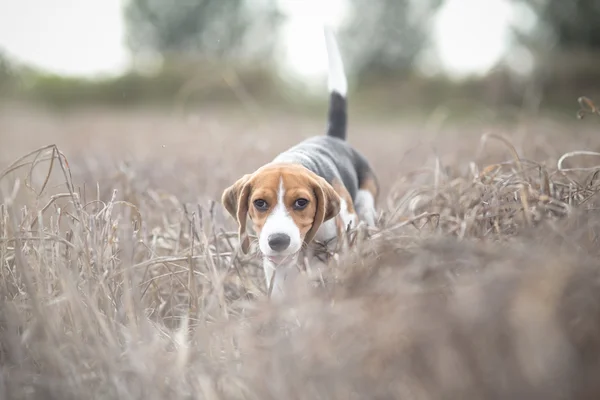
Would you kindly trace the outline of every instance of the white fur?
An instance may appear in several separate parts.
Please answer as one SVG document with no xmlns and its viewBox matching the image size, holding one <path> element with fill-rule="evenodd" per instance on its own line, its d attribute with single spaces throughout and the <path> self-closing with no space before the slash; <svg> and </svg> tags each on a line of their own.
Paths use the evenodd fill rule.
<svg viewBox="0 0 600 400">
<path fill-rule="evenodd" d="M 277 195 L 277 204 L 267 219 L 259 237 L 259 248 L 264 256 L 263 265 L 267 288 L 271 285 L 273 274 L 277 269 L 273 283 L 272 296 L 279 297 L 284 293 L 283 282 L 287 279 L 289 274 L 296 268 L 297 253 L 300 249 L 302 245 L 302 240 L 300 236 L 300 231 L 290 215 L 284 203 L 285 195 L 285 189 L 283 183 L 283 179 L 280 179 Z M 290 244 L 288 248 L 280 252 L 275 251 L 270 248 L 268 241 L 269 236 L 277 233 L 282 233 L 290 236 Z M 274 261 L 268 257 L 275 258 L 280 261 Z"/>
<path fill-rule="evenodd" d="M 293 282 L 300 272 L 297 265 L 297 254 L 288 260 L 286 260 L 278 264 L 273 262 L 266 258 L 263 261 L 263 268 L 265 273 L 266 285 L 267 289 L 269 289 L 272 279 L 271 299 L 280 299 L 284 297 L 286 292 L 285 288 L 286 284 Z M 273 274 L 275 274 L 274 279 Z"/>
<path fill-rule="evenodd" d="M 345 97 L 347 94 L 347 79 L 345 73 L 344 65 L 342 59 L 335 36 L 331 30 L 331 29 L 325 26 L 324 29 L 324 34 L 328 60 L 328 86 L 330 92 L 336 92 Z"/>
<path fill-rule="evenodd" d="M 375 202 L 373 196 L 369 191 L 360 189 L 362 190 L 358 190 L 355 200 L 355 208 L 358 215 L 360 219 L 364 221 L 370 227 L 374 227 L 376 218 Z"/>
<path fill-rule="evenodd" d="M 358 219 L 356 214 L 352 213 L 350 213 L 348 209 L 348 205 L 345 199 L 342 198 L 340 202 L 340 212 L 339 214 L 342 219 L 344 226 L 344 230 L 346 230 L 347 229 L 349 224 L 351 229 L 356 227 L 357 222 L 358 224 Z"/>
<path fill-rule="evenodd" d="M 281 178 L 277 194 L 277 204 L 267 219 L 259 238 L 259 247 L 264 256 L 263 265 L 267 289 L 272 283 L 271 298 L 280 300 L 285 294 L 285 285 L 293 280 L 299 273 L 297 265 L 298 253 L 302 245 L 299 229 L 289 214 L 284 202 L 285 189 Z M 344 225 L 344 229 L 356 227 L 360 218 L 365 220 L 369 226 L 373 226 L 375 218 L 374 200 L 369 191 L 359 190 L 355 202 L 357 213 L 350 213 L 345 199 L 340 199 L 340 216 Z M 322 224 L 317 232 L 315 239 L 323 242 L 327 242 L 337 237 L 336 218 L 334 217 Z M 281 252 L 272 251 L 268 243 L 269 236 L 276 233 L 283 233 L 290 236 L 290 244 L 288 248 Z"/>
<path fill-rule="evenodd" d="M 337 237 L 336 217 L 324 222 L 319 229 L 315 235 L 315 239 L 323 242 L 327 242 Z M 348 205 L 345 199 L 340 199 L 340 211 L 339 215 L 342 219 L 344 225 L 344 229 L 348 229 L 348 224 L 351 224 L 350 228 L 355 228 L 358 222 L 358 218 L 356 214 L 350 213 L 348 209 Z"/>
<path fill-rule="evenodd" d="M 337 236 L 337 231 L 336 227 L 335 218 L 333 218 L 324 222 L 320 227 L 315 236 L 315 240 L 322 242 L 327 242 L 333 239 Z"/>
<path fill-rule="evenodd" d="M 284 257 L 294 254 L 300 250 L 302 243 L 300 235 L 300 230 L 289 213 L 284 203 L 285 190 L 282 178 L 280 180 L 277 196 L 278 198 L 276 206 L 268 217 L 261 231 L 259 239 L 259 247 L 264 256 L 269 256 Z M 290 244 L 288 248 L 281 252 L 277 252 L 271 249 L 268 242 L 269 236 L 277 233 L 282 233 L 290 236 Z"/>
<path fill-rule="evenodd" d="M 271 299 L 280 299 L 284 297 L 285 293 L 285 285 L 293 281 L 299 275 L 299 271 L 297 265 L 297 255 L 295 254 L 275 263 L 266 256 L 263 261 L 263 266 L 267 288 L 269 288 L 272 280 Z M 323 223 L 320 227 L 315 237 L 318 240 L 326 242 L 337 237 L 335 217 Z M 350 228 L 354 228 L 358 222 L 358 215 L 349 212 L 347 202 L 343 199 L 340 200 L 340 216 L 344 225 L 345 230 L 350 223 Z M 278 208 L 282 202 L 284 191 L 282 184 L 280 184 L 280 188 L 278 194 Z M 293 254 L 292 250 L 287 254 Z M 267 248 L 269 243 L 266 243 Z"/>
</svg>

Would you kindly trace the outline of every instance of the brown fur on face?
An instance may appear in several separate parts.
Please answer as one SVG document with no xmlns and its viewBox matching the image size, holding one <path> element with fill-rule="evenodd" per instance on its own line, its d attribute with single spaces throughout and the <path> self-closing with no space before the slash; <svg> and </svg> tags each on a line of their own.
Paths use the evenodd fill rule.
<svg viewBox="0 0 600 400">
<path fill-rule="evenodd" d="M 253 174 L 244 176 L 223 192 L 222 203 L 229 213 L 238 220 L 240 241 L 243 252 L 247 253 L 249 249 L 249 241 L 246 230 L 246 218 L 249 216 L 254 225 L 255 231 L 259 234 L 267 219 L 278 203 L 278 193 L 281 181 L 285 192 L 284 201 L 286 208 L 298 227 L 304 243 L 311 242 L 322 223 L 336 216 L 340 210 L 340 198 L 331 185 L 322 178 L 300 165 L 290 164 L 270 164 L 259 169 Z M 309 201 L 308 205 L 302 210 L 297 210 L 293 208 L 294 201 L 302 197 Z M 269 208 L 265 211 L 256 209 L 253 202 L 259 199 L 266 201 Z"/>
</svg>

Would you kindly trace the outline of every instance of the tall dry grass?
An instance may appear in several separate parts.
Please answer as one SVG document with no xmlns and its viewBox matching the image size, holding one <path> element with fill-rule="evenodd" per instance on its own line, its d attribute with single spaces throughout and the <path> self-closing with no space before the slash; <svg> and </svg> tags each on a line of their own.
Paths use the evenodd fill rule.
<svg viewBox="0 0 600 400">
<path fill-rule="evenodd" d="M 329 269 L 308 268 L 307 275 L 283 303 L 268 303 L 257 255 L 243 255 L 237 250 L 234 226 L 214 199 L 220 185 L 240 172 L 207 162 L 208 172 L 183 167 L 178 162 L 123 163 L 113 170 L 99 154 L 68 152 L 52 144 L 14 159 L 0 174 L 0 298 L 0 397 L 14 399 L 185 399 L 457 399 L 501 398 L 554 399 L 597 399 L 600 393 L 597 377 L 600 372 L 600 296 L 598 190 L 598 154 L 588 149 L 597 145 L 597 138 L 586 136 L 580 151 L 555 149 L 544 153 L 533 137 L 517 147 L 510 136 L 491 133 L 474 140 L 478 150 L 460 162 L 447 163 L 442 154 L 385 183 L 378 230 L 349 232 L 350 248 L 333 256 Z M 147 179 L 149 169 L 181 183 L 181 192 L 171 192 Z M 187 201 L 190 183 L 211 176 L 203 201 Z M 493 144 L 509 155 L 503 161 L 486 155 L 485 148 Z"/>
</svg>

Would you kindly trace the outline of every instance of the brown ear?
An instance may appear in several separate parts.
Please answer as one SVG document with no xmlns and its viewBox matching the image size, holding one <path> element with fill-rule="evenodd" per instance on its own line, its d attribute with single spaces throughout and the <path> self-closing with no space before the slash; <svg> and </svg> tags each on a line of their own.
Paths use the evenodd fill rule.
<svg viewBox="0 0 600 400">
<path fill-rule="evenodd" d="M 307 233 L 304 240 L 306 244 L 310 243 L 316 234 L 320 226 L 326 221 L 338 215 L 340 211 L 340 198 L 331 185 L 324 179 L 316 175 L 312 179 L 313 189 L 317 199 L 317 206 L 313 224 L 309 231 Z"/>
<path fill-rule="evenodd" d="M 242 250 L 244 253 L 248 253 L 249 247 L 249 240 L 246 229 L 246 225 L 248 210 L 248 200 L 251 188 L 250 180 L 251 174 L 246 174 L 231 186 L 225 189 L 222 195 L 222 203 L 231 216 L 237 219 L 239 227 L 239 238 Z"/>
</svg>

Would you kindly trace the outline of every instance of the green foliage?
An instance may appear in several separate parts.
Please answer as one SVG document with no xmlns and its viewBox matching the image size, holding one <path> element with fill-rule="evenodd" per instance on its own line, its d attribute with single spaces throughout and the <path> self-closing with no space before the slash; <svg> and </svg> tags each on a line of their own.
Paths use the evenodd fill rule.
<svg viewBox="0 0 600 400">
<path fill-rule="evenodd" d="M 600 49 L 600 2 L 596 0 L 577 0 L 573 1 L 557 0 L 515 0 L 515 3 L 524 5 L 532 11 L 538 19 L 535 30 L 524 33 L 520 26 L 515 27 L 517 35 L 522 42 L 541 40 L 548 41 L 559 49 L 585 49 L 596 50 Z"/>
<path fill-rule="evenodd" d="M 340 35 L 345 57 L 359 80 L 368 77 L 387 75 L 396 76 L 409 73 L 413 69 L 413 65 L 418 55 L 427 45 L 431 28 L 430 20 L 432 15 L 442 2 L 442 0 L 383 0 L 376 2 L 369 2 L 362 0 L 350 0 L 350 18 Z"/>
<path fill-rule="evenodd" d="M 276 93 L 275 84 L 272 71 L 259 67 L 233 68 L 217 64 L 210 66 L 172 61 L 168 63 L 158 72 L 152 75 L 146 75 L 133 71 L 119 76 L 100 79 L 90 79 L 60 76 L 29 69 L 19 70 L 9 81 L 14 90 L 0 92 L 0 98 L 23 100 L 44 104 L 56 108 L 91 105 L 124 106 L 149 105 L 154 104 L 167 106 L 185 102 L 199 103 L 204 102 L 239 102 L 239 90 L 243 91 L 253 97 L 268 98 Z"/>
<path fill-rule="evenodd" d="M 282 19 L 276 7 L 275 2 L 255 0 L 250 2 L 246 0 L 192 0 L 178 1 L 176 8 L 172 2 L 160 0 L 130 0 L 125 9 L 125 20 L 127 25 L 128 45 L 134 53 L 150 51 L 162 54 L 182 53 L 189 55 L 198 55 L 204 58 L 228 58 L 259 57 L 272 50 L 275 42 L 275 37 L 272 33 Z"/>
<path fill-rule="evenodd" d="M 60 107 L 76 104 L 107 103 L 114 105 L 124 105 L 138 102 L 143 99 L 147 101 L 151 101 L 166 97 L 174 92 L 179 83 L 173 76 L 163 75 L 158 79 L 151 79 L 135 73 L 129 73 L 116 78 L 93 81 L 84 79 L 65 77 L 53 75 L 40 75 L 33 78 L 28 86 L 27 95 L 33 100 Z"/>
<path fill-rule="evenodd" d="M 16 81 L 15 80 L 15 73 L 14 68 L 12 64 L 7 57 L 0 50 L 0 93 L 4 94 L 11 93 L 15 90 Z"/>
</svg>

